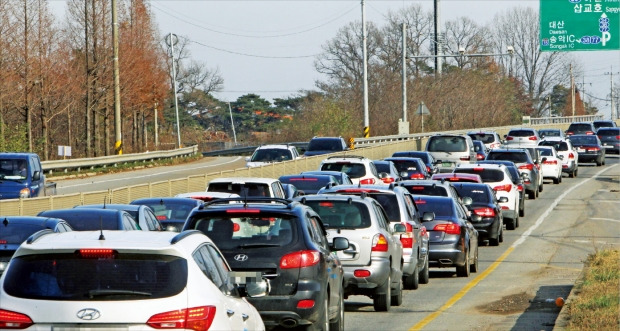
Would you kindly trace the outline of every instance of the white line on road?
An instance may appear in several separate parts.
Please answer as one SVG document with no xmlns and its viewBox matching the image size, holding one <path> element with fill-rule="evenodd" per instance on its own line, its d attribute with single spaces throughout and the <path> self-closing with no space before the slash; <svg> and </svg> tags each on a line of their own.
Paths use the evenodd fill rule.
<svg viewBox="0 0 620 331">
<path fill-rule="evenodd" d="M 620 220 L 613 219 L 607 218 L 589 218 L 589 220 L 600 220 L 605 221 L 616 222 L 620 223 Z"/>
</svg>

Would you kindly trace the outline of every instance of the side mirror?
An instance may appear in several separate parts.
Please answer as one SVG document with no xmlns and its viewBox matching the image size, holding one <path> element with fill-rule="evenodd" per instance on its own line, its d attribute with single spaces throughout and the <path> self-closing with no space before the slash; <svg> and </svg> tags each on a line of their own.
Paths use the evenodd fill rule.
<svg viewBox="0 0 620 331">
<path fill-rule="evenodd" d="M 506 197 L 500 197 L 497 201 L 500 203 L 506 203 L 510 200 Z"/>
<path fill-rule="evenodd" d="M 349 248 L 349 242 L 347 238 L 341 237 L 335 237 L 331 245 L 331 250 L 334 251 L 341 251 Z"/>
<path fill-rule="evenodd" d="M 562 155 L 557 155 L 557 157 L 561 160 L 565 159 L 564 158 L 564 156 Z"/>
<path fill-rule="evenodd" d="M 470 221 L 473 222 L 478 222 L 482 221 L 482 216 L 475 214 L 474 214 L 470 217 Z"/>
<path fill-rule="evenodd" d="M 399 223 L 394 225 L 394 232 L 392 233 L 397 234 L 406 233 L 406 226 L 403 224 L 401 223 Z"/>
<path fill-rule="evenodd" d="M 41 176 L 40 171 L 35 171 L 33 175 L 33 178 L 31 178 L 35 181 L 37 181 L 41 179 Z"/>
<path fill-rule="evenodd" d="M 435 217 L 435 214 L 432 212 L 424 212 L 422 217 L 422 221 L 424 222 L 433 221 Z"/>
<path fill-rule="evenodd" d="M 473 203 L 473 199 L 470 197 L 464 197 L 463 196 L 462 201 L 465 206 L 471 205 Z"/>
</svg>

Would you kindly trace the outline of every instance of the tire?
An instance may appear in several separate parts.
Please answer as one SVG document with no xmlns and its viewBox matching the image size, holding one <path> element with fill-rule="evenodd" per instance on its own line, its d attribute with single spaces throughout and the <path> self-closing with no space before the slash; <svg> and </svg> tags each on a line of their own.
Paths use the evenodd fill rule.
<svg viewBox="0 0 620 331">
<path fill-rule="evenodd" d="M 509 219 L 509 221 L 510 222 L 506 223 L 506 229 L 509 230 L 515 230 L 516 226 L 516 220 L 514 219 Z"/>
<path fill-rule="evenodd" d="M 469 251 L 467 250 L 465 253 L 465 262 L 463 266 L 456 266 L 456 273 L 457 277 L 469 277 L 470 273 L 469 255 Z"/>
<path fill-rule="evenodd" d="M 528 194 L 528 199 L 533 200 L 537 199 L 536 198 L 536 194 L 537 190 L 533 190 L 535 191 L 529 191 Z"/>
<path fill-rule="evenodd" d="M 498 238 L 489 238 L 489 245 L 492 246 L 499 246 L 499 232 L 498 234 Z"/>
<path fill-rule="evenodd" d="M 515 228 L 518 228 L 520 224 L 520 218 L 517 216 L 515 219 Z"/>
<path fill-rule="evenodd" d="M 519 211 L 519 215 L 520 217 L 524 217 L 525 215 L 525 206 L 522 207 L 524 208 L 520 208 Z"/>
<path fill-rule="evenodd" d="M 535 189 L 535 198 L 538 198 L 539 197 L 540 187 L 539 185 L 539 187 L 536 191 Z"/>
<path fill-rule="evenodd" d="M 574 169 L 573 171 L 569 173 L 569 178 L 573 178 L 576 177 L 576 172 Z"/>
<path fill-rule="evenodd" d="M 543 192 L 544 186 L 544 182 L 543 184 L 542 180 L 539 186 L 538 192 Z"/>
<path fill-rule="evenodd" d="M 342 285 L 341 286 L 341 287 L 339 299 L 339 306 L 338 317 L 335 321 L 330 321 L 329 326 L 329 330 L 332 331 L 343 331 L 344 329 L 344 324 L 345 320 L 344 313 L 345 310 L 344 305 L 344 295 Z"/>
<path fill-rule="evenodd" d="M 560 180 L 559 178 L 553 178 L 553 183 L 555 184 L 559 184 Z"/>
<path fill-rule="evenodd" d="M 399 284 L 396 290 L 395 289 L 396 293 L 392 292 L 391 302 L 391 306 L 401 306 L 403 302 L 402 292 L 403 288 L 403 283 L 402 278 L 398 281 Z"/>
<path fill-rule="evenodd" d="M 578 177 L 578 170 L 577 168 L 574 172 L 574 176 L 572 177 L 576 177 L 574 178 Z"/>
<path fill-rule="evenodd" d="M 329 315 L 329 307 L 328 298 L 326 298 L 330 295 L 326 291 L 324 302 L 324 307 L 321 313 L 321 317 L 314 323 L 310 325 L 305 326 L 301 326 L 300 329 L 308 331 L 320 331 L 318 330 L 328 331 L 330 330 Z"/>
<path fill-rule="evenodd" d="M 474 259 L 474 261 L 470 266 L 470 272 L 476 273 L 479 271 L 478 254 L 478 247 L 476 247 Z"/>
<path fill-rule="evenodd" d="M 389 275 L 387 280 L 386 283 L 387 284 L 386 293 L 382 294 L 375 294 L 373 297 L 373 304 L 375 311 L 389 311 L 391 304 L 391 275 Z M 384 287 L 386 286 L 385 284 Z"/>
<path fill-rule="evenodd" d="M 424 267 L 420 272 L 419 278 L 419 282 L 423 284 L 428 284 L 429 282 L 429 266 L 428 255 L 425 259 L 425 263 Z"/>
<path fill-rule="evenodd" d="M 558 183 L 561 183 L 563 179 L 562 177 L 562 173 L 561 172 L 558 179 Z"/>
<path fill-rule="evenodd" d="M 419 285 L 419 272 L 417 264 L 416 265 L 412 274 L 412 275 L 407 276 L 403 277 L 403 280 L 404 288 L 408 290 L 414 289 L 418 289 Z"/>
<path fill-rule="evenodd" d="M 602 166 L 602 161 L 598 161 L 597 159 L 596 164 L 596 166 Z"/>
<path fill-rule="evenodd" d="M 500 243 L 504 241 L 504 232 L 503 227 L 502 225 L 502 229 L 500 234 L 498 238 Z"/>
</svg>

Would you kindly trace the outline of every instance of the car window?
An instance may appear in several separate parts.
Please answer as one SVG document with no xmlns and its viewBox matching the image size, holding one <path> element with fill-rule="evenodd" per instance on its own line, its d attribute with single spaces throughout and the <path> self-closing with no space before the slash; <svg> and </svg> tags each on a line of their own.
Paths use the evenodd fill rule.
<svg viewBox="0 0 620 331">
<path fill-rule="evenodd" d="M 405 208 L 406 212 L 410 218 L 416 221 L 419 216 L 417 213 L 417 209 L 414 203 L 412 198 L 410 194 L 405 194 L 403 198 L 405 202 L 405 204 L 407 208 Z"/>
<path fill-rule="evenodd" d="M 511 130 L 508 134 L 508 136 L 519 137 L 527 137 L 536 135 L 534 131 L 530 130 Z"/>
<path fill-rule="evenodd" d="M 332 200 L 330 201 L 310 200 L 305 203 L 320 215 L 324 228 L 328 229 L 333 228 L 346 228 L 355 229 L 368 228 L 371 224 L 369 211 L 364 204 L 357 202 L 350 203 L 345 200 Z"/>
<path fill-rule="evenodd" d="M 474 203 L 486 203 L 490 202 L 489 190 L 487 190 L 481 187 L 475 186 L 466 186 L 456 184 L 455 188 L 459 193 L 463 197 L 471 197 Z"/>
<path fill-rule="evenodd" d="M 424 198 L 416 198 L 415 201 L 420 213 L 429 212 L 434 212 L 436 217 L 453 217 L 455 212 L 451 201 L 442 199 L 441 201 L 435 200 L 424 200 Z"/>
<path fill-rule="evenodd" d="M 389 194 L 380 194 L 374 193 L 369 195 L 376 200 L 384 209 L 390 222 L 401 222 L 400 208 L 396 194 L 387 193 Z"/>
<path fill-rule="evenodd" d="M 479 174 L 483 182 L 499 182 L 504 180 L 504 171 L 497 169 L 490 169 L 486 168 L 481 171 L 473 168 L 457 168 L 453 171 L 456 173 L 464 173 Z"/>
<path fill-rule="evenodd" d="M 376 214 L 379 227 L 385 229 L 383 230 L 389 231 L 390 229 L 389 224 L 389 220 L 386 218 L 385 211 L 378 203 L 376 204 L 374 203 L 372 204 Z"/>
<path fill-rule="evenodd" d="M 446 136 L 434 136 L 430 138 L 430 142 L 428 146 L 428 151 L 435 152 L 467 152 L 468 150 L 466 140 L 464 137 Z"/>
<path fill-rule="evenodd" d="M 489 160 L 504 160 L 511 161 L 517 163 L 525 163 L 529 161 L 527 156 L 529 156 L 523 152 L 505 152 L 493 151 L 488 154 L 486 159 Z"/>
<path fill-rule="evenodd" d="M 338 171 L 346 173 L 350 178 L 358 178 L 362 177 L 366 175 L 366 168 L 363 164 L 359 163 L 341 162 L 329 162 L 323 164 L 321 170 L 332 171 Z"/>
<path fill-rule="evenodd" d="M 485 144 L 489 144 L 492 143 L 496 141 L 495 137 L 493 134 L 479 133 L 471 133 L 473 134 L 468 134 L 471 138 L 473 140 L 478 140 Z"/>
<path fill-rule="evenodd" d="M 538 144 L 541 146 L 553 146 L 558 151 L 568 151 L 569 149 L 569 147 L 567 143 L 563 141 L 542 141 Z"/>
<path fill-rule="evenodd" d="M 123 228 L 127 230 L 136 230 L 141 229 L 139 225 L 138 226 L 137 221 L 128 214 L 123 214 L 122 216 Z"/>
<path fill-rule="evenodd" d="M 328 248 L 325 236 L 319 224 L 321 222 L 315 217 L 308 217 L 307 220 L 312 239 L 315 243 L 319 245 L 325 249 L 329 249 Z"/>
<path fill-rule="evenodd" d="M 41 225 L 29 224 L 17 224 L 19 223 L 12 224 L 10 221 L 7 226 L 0 225 L 0 242 L 3 242 L 3 244 L 20 244 L 26 240 L 29 236 L 38 231 L 42 229 Z"/>
<path fill-rule="evenodd" d="M 448 196 L 448 193 L 444 186 L 437 185 L 414 185 L 410 186 L 404 186 L 411 194 L 416 195 L 421 195 L 442 196 Z"/>
<path fill-rule="evenodd" d="M 210 244 L 207 244 L 206 247 L 209 252 L 215 266 L 220 276 L 224 283 L 225 287 L 221 288 L 224 290 L 222 292 L 227 295 L 235 295 L 235 297 L 237 293 L 235 290 L 235 284 L 229 277 L 230 268 L 228 266 L 223 257 L 217 249 Z"/>
<path fill-rule="evenodd" d="M 201 245 L 192 255 L 192 256 L 199 267 L 206 277 L 209 278 L 219 289 L 224 283 L 224 282 L 208 250 L 207 245 Z"/>
<path fill-rule="evenodd" d="M 615 136 L 620 135 L 620 129 L 616 128 L 617 129 L 599 129 L 597 133 L 598 135 L 603 136 Z"/>
</svg>

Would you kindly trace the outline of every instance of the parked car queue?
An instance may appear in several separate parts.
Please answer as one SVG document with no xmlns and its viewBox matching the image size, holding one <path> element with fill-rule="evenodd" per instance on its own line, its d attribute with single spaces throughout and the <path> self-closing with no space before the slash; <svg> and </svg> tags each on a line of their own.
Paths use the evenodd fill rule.
<svg viewBox="0 0 620 331">
<path fill-rule="evenodd" d="M 434 162 L 430 166 L 420 158 L 420 163 L 403 168 L 395 167 L 400 173 L 390 175 L 393 180 L 385 181 L 386 174 L 378 171 L 372 160 L 358 156 L 327 157 L 312 175 L 288 175 L 288 183 L 322 181 L 318 190 L 296 191 L 298 196 L 288 196 L 279 178 L 221 178 L 209 184 L 205 192 L 195 192 L 183 197 L 163 197 L 131 202 L 133 206 L 148 205 L 145 220 L 136 221 L 136 208 L 113 206 L 119 218 L 104 229 L 103 216 L 95 217 L 105 205 L 70 209 L 66 215 L 77 214 L 77 210 L 90 212 L 89 225 L 84 225 L 87 217 L 62 219 L 61 213 L 33 217 L 43 230 L 33 227 L 12 242 L 0 232 L 0 252 L 11 260 L 0 265 L 0 328 L 27 329 L 31 327 L 107 327 L 126 325 L 128 329 L 162 328 L 256 330 L 278 327 L 324 330 L 343 330 L 345 326 L 344 302 L 351 294 L 371 297 L 375 311 L 385 311 L 403 304 L 402 293 L 429 282 L 429 268 L 453 268 L 457 276 L 465 278 L 478 271 L 479 247 L 485 244 L 496 246 L 503 242 L 504 230 L 514 230 L 525 212 L 523 191 L 534 166 L 542 177 L 560 185 L 565 159 L 574 159 L 591 152 L 594 147 L 570 148 L 566 157 L 558 153 L 556 147 L 579 136 L 542 143 L 533 165 L 520 166 L 509 160 L 479 163 L 474 153 L 465 152 L 457 159 L 444 157 L 474 145 L 470 136 L 449 135 L 432 139 L 434 152 L 425 151 Z M 451 176 L 438 180 L 410 175 L 420 169 L 433 172 L 471 173 L 477 176 Z M 532 150 L 510 143 L 509 149 L 499 146 L 487 151 L 510 151 L 529 154 Z M 18 217 L 2 216 L 2 223 L 6 229 L 17 228 L 21 221 Z M 145 308 L 130 318 L 119 313 L 138 303 Z M 61 313 L 50 313 L 59 303 L 66 306 Z M 526 197 L 533 200 L 542 190 L 539 184 L 535 194 Z M 604 151 L 601 159 L 594 156 L 597 165 L 604 164 Z M 475 180 L 453 181 L 448 178 L 470 178 Z M 164 225 L 167 220 L 175 220 L 175 225 Z M 29 305 L 35 299 L 39 306 Z"/>
</svg>

